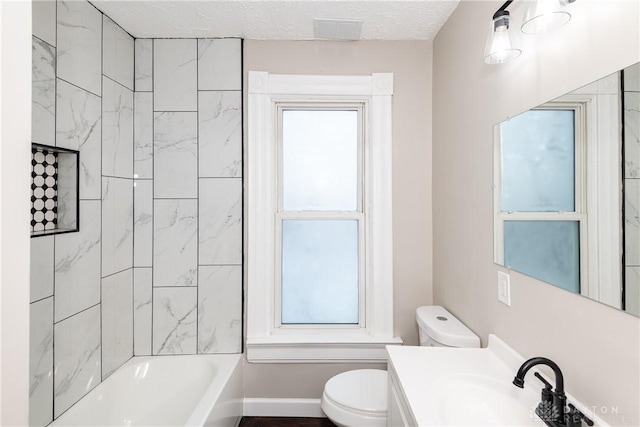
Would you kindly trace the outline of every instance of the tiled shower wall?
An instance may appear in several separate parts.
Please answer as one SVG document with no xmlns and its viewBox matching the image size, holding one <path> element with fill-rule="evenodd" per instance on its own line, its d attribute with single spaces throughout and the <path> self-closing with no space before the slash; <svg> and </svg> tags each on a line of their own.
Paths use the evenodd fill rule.
<svg viewBox="0 0 640 427">
<path fill-rule="evenodd" d="M 215 353 L 236 353 L 241 351 L 242 273 L 242 144 L 241 41 L 237 39 L 136 39 L 135 44 L 135 142 L 134 165 L 135 187 L 134 313 L 136 355 Z"/>
<path fill-rule="evenodd" d="M 640 63 L 624 69 L 624 124 L 625 158 L 624 184 L 625 192 L 625 288 L 626 311 L 640 317 L 640 247 L 638 243 L 640 239 Z"/>
<path fill-rule="evenodd" d="M 30 425 L 45 425 L 65 411 L 134 354 L 183 354 L 241 351 L 241 69 L 241 44 L 239 40 L 136 40 L 85 0 L 33 2 L 33 117 L 32 142 L 80 150 L 80 232 L 31 239 Z"/>
<path fill-rule="evenodd" d="M 32 142 L 80 150 L 80 232 L 31 239 L 31 344 L 30 425 L 45 425 L 67 409 L 133 354 L 133 77 L 134 39 L 86 1 L 33 2 L 33 113 Z"/>
</svg>

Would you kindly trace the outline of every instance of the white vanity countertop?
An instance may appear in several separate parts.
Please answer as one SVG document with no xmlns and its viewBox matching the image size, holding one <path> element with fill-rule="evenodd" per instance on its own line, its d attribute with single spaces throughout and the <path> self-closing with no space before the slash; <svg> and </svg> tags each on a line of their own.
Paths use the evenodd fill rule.
<svg viewBox="0 0 640 427">
<path fill-rule="evenodd" d="M 387 346 L 389 370 L 399 384 L 416 424 L 420 426 L 463 425 L 520 425 L 545 426 L 534 411 L 540 400 L 540 395 L 543 385 L 534 375 L 535 368 L 525 376 L 525 389 L 517 388 L 512 382 L 518 369 L 525 359 L 494 335 L 489 335 L 489 347 L 480 349 L 400 346 Z M 579 408 L 585 409 L 569 395 L 567 400 Z M 606 425 L 599 419 L 594 420 L 598 426 Z M 492 410 L 498 406 L 500 410 Z"/>
</svg>

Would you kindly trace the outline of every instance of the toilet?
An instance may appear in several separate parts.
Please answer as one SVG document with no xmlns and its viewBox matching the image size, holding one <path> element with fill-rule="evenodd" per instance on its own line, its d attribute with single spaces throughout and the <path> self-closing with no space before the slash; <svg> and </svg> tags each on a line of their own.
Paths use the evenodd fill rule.
<svg viewBox="0 0 640 427">
<path fill-rule="evenodd" d="M 379 369 L 361 369 L 344 372 L 329 379 L 325 385 L 321 401 L 321 408 L 330 420 L 339 427 L 386 427 L 387 411 L 387 372 Z M 445 347 L 474 348 L 480 348 L 480 338 L 441 306 L 424 306 L 418 308 L 416 312 L 416 319 L 419 329 L 420 346 Z"/>
</svg>

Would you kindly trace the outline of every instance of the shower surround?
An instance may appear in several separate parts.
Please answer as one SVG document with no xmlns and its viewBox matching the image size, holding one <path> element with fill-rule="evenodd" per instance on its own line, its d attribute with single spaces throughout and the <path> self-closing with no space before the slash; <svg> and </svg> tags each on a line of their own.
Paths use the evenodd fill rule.
<svg viewBox="0 0 640 427">
<path fill-rule="evenodd" d="M 134 355 L 241 353 L 242 276 L 241 41 L 237 39 L 136 39 L 85 0 L 77 1 L 37 1 L 33 3 L 33 121 L 32 142 L 80 151 L 80 232 L 62 235 L 39 237 L 31 239 L 30 425 L 47 425 Z"/>
</svg>

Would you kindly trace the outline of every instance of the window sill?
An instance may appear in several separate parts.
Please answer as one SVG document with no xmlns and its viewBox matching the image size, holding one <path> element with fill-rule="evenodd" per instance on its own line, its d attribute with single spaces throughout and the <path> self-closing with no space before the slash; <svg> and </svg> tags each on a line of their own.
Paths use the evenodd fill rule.
<svg viewBox="0 0 640 427">
<path fill-rule="evenodd" d="M 385 349 L 386 345 L 402 345 L 402 340 L 399 336 L 386 339 L 370 337 L 352 336 L 338 337 L 334 336 L 306 335 L 293 335 L 273 336 L 262 338 L 248 338 L 246 344 L 247 358 L 250 363 L 384 363 L 387 359 L 387 354 Z"/>
</svg>

